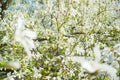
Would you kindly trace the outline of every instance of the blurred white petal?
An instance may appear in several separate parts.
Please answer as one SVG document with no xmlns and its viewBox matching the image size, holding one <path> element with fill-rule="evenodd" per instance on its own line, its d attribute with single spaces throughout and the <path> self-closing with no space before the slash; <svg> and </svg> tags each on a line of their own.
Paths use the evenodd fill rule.
<svg viewBox="0 0 120 80">
<path fill-rule="evenodd" d="M 30 56 L 31 58 L 31 52 L 29 48 L 29 45 L 23 40 L 21 40 L 21 44 L 23 45 L 26 52 L 29 58 Z"/>
<path fill-rule="evenodd" d="M 81 65 L 84 69 L 85 69 L 90 73 L 94 73 L 98 71 L 99 69 L 100 71 L 100 66 L 96 63 L 95 62 L 91 62 L 85 61 L 86 62 L 82 62 Z"/>
<path fill-rule="evenodd" d="M 116 48 L 120 47 L 120 43 L 119 43 L 115 45 L 114 48 Z"/>
<path fill-rule="evenodd" d="M 14 69 L 15 70 L 20 68 L 21 66 L 20 62 L 16 61 L 10 61 L 6 63 L 5 67 L 8 69 Z"/>
<path fill-rule="evenodd" d="M 31 50 L 36 48 L 33 40 L 31 40 L 37 38 L 37 34 L 34 32 L 28 29 L 25 29 L 25 25 L 24 18 L 18 18 L 17 25 L 18 23 L 15 33 L 15 40 L 21 43 L 23 46 L 26 52 L 30 59 L 31 57 Z"/>
<path fill-rule="evenodd" d="M 73 57 L 67 57 L 66 60 L 76 62 L 81 63 L 81 67 L 85 69 L 90 73 L 94 73 L 100 70 L 101 71 L 105 71 L 110 75 L 112 80 L 115 79 L 113 80 L 118 80 L 118 78 L 116 74 L 117 72 L 117 70 L 111 66 L 106 64 L 102 64 L 98 62 L 95 60 L 88 60 L 83 57 L 75 56 Z"/>
<path fill-rule="evenodd" d="M 24 18 L 20 17 L 19 17 L 17 21 L 17 29 L 20 30 L 24 30 L 25 26 L 25 23 Z"/>
<path fill-rule="evenodd" d="M 29 49 L 31 50 L 36 48 L 33 40 L 26 38 L 25 40 L 27 44 Z"/>
<path fill-rule="evenodd" d="M 111 66 L 106 64 L 101 64 L 101 69 L 102 71 L 106 71 L 111 77 L 111 80 L 119 80 L 117 76 L 117 70 Z"/>
<path fill-rule="evenodd" d="M 99 50 L 99 45 L 97 45 L 94 47 L 94 51 L 95 61 L 100 61 L 101 57 L 100 48 Z"/>
<path fill-rule="evenodd" d="M 29 38 L 32 39 L 36 39 L 37 38 L 37 34 L 34 32 L 30 30 L 27 29 L 23 31 L 24 35 Z"/>
</svg>

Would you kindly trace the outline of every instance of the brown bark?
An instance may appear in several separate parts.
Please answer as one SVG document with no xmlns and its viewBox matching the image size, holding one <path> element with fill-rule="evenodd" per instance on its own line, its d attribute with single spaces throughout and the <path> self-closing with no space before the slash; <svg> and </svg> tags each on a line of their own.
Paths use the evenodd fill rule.
<svg viewBox="0 0 120 80">
<path fill-rule="evenodd" d="M 5 3 L 4 0 L 0 0 L 0 4 L 2 5 L 1 8 L 1 12 L 0 13 L 2 20 L 4 16 L 4 10 L 6 10 L 7 9 L 9 5 L 12 0 L 7 0 Z"/>
</svg>

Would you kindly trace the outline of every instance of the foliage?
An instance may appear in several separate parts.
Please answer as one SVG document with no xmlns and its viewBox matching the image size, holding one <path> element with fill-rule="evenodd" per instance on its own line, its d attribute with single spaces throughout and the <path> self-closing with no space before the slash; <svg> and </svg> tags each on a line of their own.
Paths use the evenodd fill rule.
<svg viewBox="0 0 120 80">
<path fill-rule="evenodd" d="M 4 11 L 5 14 L 3 19 L 0 20 L 0 68 L 1 70 L 0 75 L 0 79 L 8 80 L 67 80 L 119 80 L 120 72 L 120 23 L 120 17 L 119 13 L 120 5 L 120 1 L 114 0 L 13 0 L 7 10 Z M 5 65 L 10 66 L 8 69 Z"/>
</svg>

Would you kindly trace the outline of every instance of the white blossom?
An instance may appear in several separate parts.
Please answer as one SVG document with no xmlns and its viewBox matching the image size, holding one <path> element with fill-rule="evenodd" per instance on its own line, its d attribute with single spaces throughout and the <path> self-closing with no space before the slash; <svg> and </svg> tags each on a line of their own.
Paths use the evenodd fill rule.
<svg viewBox="0 0 120 80">
<path fill-rule="evenodd" d="M 95 63 L 90 62 L 92 63 L 87 62 L 89 61 L 85 61 L 81 63 L 81 66 L 85 69 L 90 73 L 94 73 L 98 71 L 100 68 L 100 66 Z"/>
<path fill-rule="evenodd" d="M 94 51 L 95 61 L 100 61 L 101 57 L 101 53 L 99 47 L 99 45 L 97 45 L 94 47 Z"/>
<path fill-rule="evenodd" d="M 8 69 L 14 69 L 15 70 L 20 68 L 21 66 L 20 62 L 16 61 L 10 61 L 6 63 L 5 67 Z"/>
<path fill-rule="evenodd" d="M 78 46 L 74 49 L 76 50 L 78 54 L 84 54 L 85 52 L 86 51 L 82 48 Z"/>
<path fill-rule="evenodd" d="M 15 40 L 19 42 L 23 45 L 26 52 L 29 58 L 31 58 L 31 50 L 36 48 L 34 43 L 33 38 L 34 40 L 37 36 L 35 32 L 28 29 L 25 29 L 25 25 L 24 18 L 19 17 L 17 21 L 17 25 L 18 24 L 16 28 L 15 35 Z"/>
<path fill-rule="evenodd" d="M 42 76 L 39 72 L 39 70 L 35 67 L 33 68 L 34 72 L 34 75 L 32 75 L 36 78 L 41 78 Z"/>
<path fill-rule="evenodd" d="M 98 71 L 104 71 L 108 73 L 111 77 L 111 79 L 119 80 L 118 79 L 117 75 L 116 77 L 117 70 L 111 66 L 106 64 L 102 64 L 98 62 L 95 60 L 88 60 L 83 57 L 75 56 L 71 57 L 67 57 L 68 62 L 70 59 L 71 61 L 81 63 L 81 67 L 88 71 L 90 73 L 94 73 Z M 112 72 L 111 73 L 111 71 L 112 71 Z"/>
<path fill-rule="evenodd" d="M 12 77 L 6 77 L 8 78 L 4 78 L 3 80 L 16 80 Z"/>
</svg>

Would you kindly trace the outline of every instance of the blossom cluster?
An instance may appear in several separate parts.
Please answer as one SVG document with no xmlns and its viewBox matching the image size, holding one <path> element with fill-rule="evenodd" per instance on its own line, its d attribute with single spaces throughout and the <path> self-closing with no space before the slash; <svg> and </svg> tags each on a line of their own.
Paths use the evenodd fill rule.
<svg viewBox="0 0 120 80">
<path fill-rule="evenodd" d="M 3 12 L 5 13 L 4 18 L 0 20 L 0 79 L 9 80 L 119 80 L 120 72 L 120 16 L 119 12 L 120 12 L 120 0 L 13 0 L 10 6 Z"/>
</svg>

